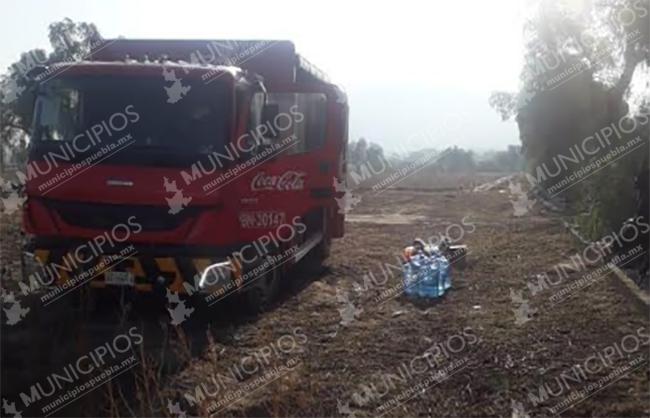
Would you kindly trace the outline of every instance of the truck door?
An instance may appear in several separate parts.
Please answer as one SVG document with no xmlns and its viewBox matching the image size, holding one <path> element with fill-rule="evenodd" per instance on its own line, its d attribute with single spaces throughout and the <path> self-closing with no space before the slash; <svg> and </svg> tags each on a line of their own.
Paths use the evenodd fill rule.
<svg viewBox="0 0 650 418">
<path fill-rule="evenodd" d="M 238 194 L 241 198 L 240 225 L 243 229 L 263 230 L 276 228 L 281 223 L 291 224 L 298 216 L 318 229 L 318 224 L 326 237 L 341 236 L 343 217 L 339 212 L 336 198 L 343 195 L 345 168 L 345 149 L 347 141 L 347 104 L 330 86 L 292 85 L 276 86 L 268 91 L 258 123 L 250 127 L 253 134 L 263 134 L 265 143 L 258 152 L 259 160 L 238 183 L 240 188 Z"/>
</svg>

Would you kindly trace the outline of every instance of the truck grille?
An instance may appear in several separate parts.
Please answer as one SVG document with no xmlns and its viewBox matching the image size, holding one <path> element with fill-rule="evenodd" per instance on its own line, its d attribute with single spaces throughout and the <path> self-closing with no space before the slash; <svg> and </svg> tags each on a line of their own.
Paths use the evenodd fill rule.
<svg viewBox="0 0 650 418">
<path fill-rule="evenodd" d="M 189 218 L 195 215 L 199 209 L 187 207 L 180 213 L 172 215 L 168 213 L 169 208 L 161 206 L 127 205 L 69 202 L 46 200 L 45 204 L 48 208 L 58 214 L 65 223 L 74 226 L 92 229 L 110 229 L 119 223 L 126 223 L 130 217 L 135 216 L 135 221 L 142 225 L 143 231 L 159 231 L 172 230 L 176 228 Z"/>
</svg>

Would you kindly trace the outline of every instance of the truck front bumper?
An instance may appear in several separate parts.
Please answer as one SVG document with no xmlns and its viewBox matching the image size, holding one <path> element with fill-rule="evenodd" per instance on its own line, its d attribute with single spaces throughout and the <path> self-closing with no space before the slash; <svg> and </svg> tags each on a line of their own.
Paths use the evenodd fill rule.
<svg viewBox="0 0 650 418">
<path fill-rule="evenodd" d="M 115 286 L 128 286 L 139 292 L 166 292 L 167 288 L 171 292 L 190 294 L 196 293 L 207 294 L 239 290 L 242 284 L 242 266 L 238 260 L 230 256 L 232 252 L 231 248 L 177 246 L 169 245 L 144 245 L 129 243 L 112 248 L 104 253 L 94 253 L 91 249 L 83 248 L 83 241 L 65 240 L 32 239 L 25 247 L 25 264 L 29 271 L 27 281 L 39 280 L 39 287 L 59 287 L 67 290 L 87 284 L 95 288 L 103 288 Z M 116 282 L 113 277 L 127 278 L 121 283 Z"/>
</svg>

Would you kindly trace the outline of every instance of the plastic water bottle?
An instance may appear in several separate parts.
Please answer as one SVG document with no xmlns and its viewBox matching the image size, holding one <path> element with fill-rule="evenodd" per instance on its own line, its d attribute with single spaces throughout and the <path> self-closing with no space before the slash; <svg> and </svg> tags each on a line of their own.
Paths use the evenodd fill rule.
<svg viewBox="0 0 650 418">
<path fill-rule="evenodd" d="M 431 256 L 430 265 L 431 297 L 437 297 L 441 296 L 444 292 L 444 288 L 442 285 L 442 271 L 441 266 L 439 262 L 439 258 L 435 256 Z"/>
<path fill-rule="evenodd" d="M 422 256 L 421 268 L 420 268 L 418 292 L 416 293 L 423 298 L 434 298 L 438 296 L 437 283 L 437 268 L 432 258 L 426 256 Z"/>
<path fill-rule="evenodd" d="M 427 257 L 423 254 L 419 254 L 414 257 L 413 261 L 415 269 L 414 270 L 413 279 L 414 294 L 421 297 L 426 297 L 427 290 L 426 289 L 426 280 L 427 276 L 428 262 Z"/>
<path fill-rule="evenodd" d="M 405 264 L 404 277 L 404 290 L 407 295 L 420 295 L 423 282 L 423 275 L 425 274 L 426 262 L 424 255 L 420 254 L 416 254 Z"/>
<path fill-rule="evenodd" d="M 440 256 L 441 254 L 440 250 L 438 246 L 427 246 L 426 248 L 427 252 L 433 256 Z"/>
<path fill-rule="evenodd" d="M 441 281 L 444 291 L 445 291 L 451 288 L 451 271 L 449 262 L 447 258 L 443 256 L 439 257 L 440 265 L 440 269 Z"/>
<path fill-rule="evenodd" d="M 417 296 L 424 298 L 428 297 L 429 293 L 428 285 L 428 271 L 429 267 L 427 258 L 422 255 L 420 265 L 418 273 L 418 277 Z"/>
<path fill-rule="evenodd" d="M 438 266 L 438 296 L 442 296 L 446 290 L 450 287 L 450 283 L 448 283 L 449 277 L 448 275 L 449 271 L 449 262 L 443 254 L 438 246 L 432 246 L 428 248 L 432 258 L 434 258 Z"/>
<path fill-rule="evenodd" d="M 407 261 L 403 266 L 404 270 L 403 274 L 404 274 L 403 282 L 404 286 L 404 293 L 408 296 L 413 296 L 417 294 L 417 287 L 416 274 L 417 268 L 412 261 Z"/>
</svg>

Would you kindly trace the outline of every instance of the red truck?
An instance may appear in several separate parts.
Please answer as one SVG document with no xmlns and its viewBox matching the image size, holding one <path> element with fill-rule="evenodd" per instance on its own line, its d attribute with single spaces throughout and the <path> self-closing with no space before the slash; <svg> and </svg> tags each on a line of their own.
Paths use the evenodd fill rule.
<svg viewBox="0 0 650 418">
<path fill-rule="evenodd" d="M 116 39 L 96 45 L 86 61 L 58 64 L 44 70 L 39 77 L 27 171 L 24 227 L 30 238 L 28 253 L 34 255 L 55 291 L 49 299 L 90 282 L 92 289 L 129 288 L 139 292 L 202 294 L 214 302 L 232 293 L 243 293 L 252 304 L 267 305 L 285 272 L 303 257 L 316 264 L 327 256 L 332 239 L 343 236 L 344 215 L 336 201 L 343 195 L 339 186 L 345 177 L 348 107 L 345 92 L 327 80 L 323 73 L 295 52 L 293 43 L 286 41 L 135 40 Z"/>
</svg>

